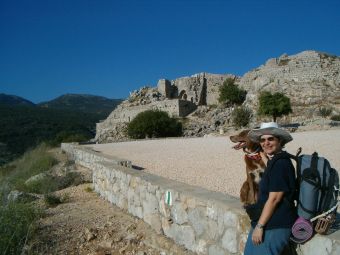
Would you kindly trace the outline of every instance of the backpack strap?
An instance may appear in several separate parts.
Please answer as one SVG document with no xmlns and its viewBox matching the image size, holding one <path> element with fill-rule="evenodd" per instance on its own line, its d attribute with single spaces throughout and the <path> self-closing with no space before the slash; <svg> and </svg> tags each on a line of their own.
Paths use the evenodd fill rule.
<svg viewBox="0 0 340 255">
<path fill-rule="evenodd" d="M 271 159 L 270 164 L 271 165 L 268 165 L 266 169 L 267 173 L 269 173 L 273 167 L 276 162 L 280 159 L 292 159 L 296 161 L 296 164 L 299 164 L 298 157 L 298 156 L 293 155 L 285 151 L 284 152 L 277 154 Z M 285 196 L 283 197 L 283 201 L 288 204 L 291 208 L 295 208 L 294 202 L 296 194 L 297 191 L 293 191 L 288 198 Z M 297 172 L 296 170 L 295 172 Z"/>
</svg>

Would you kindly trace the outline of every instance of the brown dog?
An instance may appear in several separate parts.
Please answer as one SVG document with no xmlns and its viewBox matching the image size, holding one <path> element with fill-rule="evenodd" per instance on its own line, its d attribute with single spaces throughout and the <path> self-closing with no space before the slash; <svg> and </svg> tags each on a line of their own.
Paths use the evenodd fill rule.
<svg viewBox="0 0 340 255">
<path fill-rule="evenodd" d="M 249 130 L 244 130 L 236 135 L 230 136 L 230 140 L 234 143 L 237 143 L 233 148 L 237 150 L 241 149 L 245 152 L 244 159 L 246 166 L 246 170 L 247 180 L 243 184 L 240 191 L 240 196 L 241 202 L 247 205 L 254 204 L 257 200 L 259 185 L 258 185 L 265 168 L 265 164 L 262 159 L 260 154 L 261 148 L 260 144 L 255 143 L 251 141 L 248 137 Z"/>
</svg>

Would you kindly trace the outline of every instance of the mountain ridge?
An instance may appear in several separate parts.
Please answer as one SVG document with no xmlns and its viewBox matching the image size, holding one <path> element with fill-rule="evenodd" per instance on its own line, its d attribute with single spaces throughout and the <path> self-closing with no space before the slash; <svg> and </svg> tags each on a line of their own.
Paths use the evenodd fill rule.
<svg viewBox="0 0 340 255">
<path fill-rule="evenodd" d="M 58 109 L 65 110 L 78 111 L 88 113 L 93 113 L 100 114 L 104 117 L 106 116 L 124 100 L 122 99 L 111 99 L 101 96 L 92 95 L 88 94 L 64 94 L 60 96 L 48 101 L 44 101 L 36 104 L 22 97 L 1 93 L 0 96 L 0 104 L 10 106 L 25 106 L 38 107 Z"/>
<path fill-rule="evenodd" d="M 86 94 L 64 94 L 52 100 L 46 102 L 42 102 L 38 104 L 38 106 L 47 108 L 51 108 L 69 110 L 74 110 L 84 112 L 92 113 L 96 113 L 104 115 L 107 115 L 123 101 L 122 99 L 111 99 L 101 96 L 92 95 Z"/>
<path fill-rule="evenodd" d="M 29 100 L 19 96 L 6 94 L 4 93 L 0 93 L 0 104 L 3 104 L 11 106 L 19 105 L 30 106 L 34 106 L 35 104 Z"/>
</svg>

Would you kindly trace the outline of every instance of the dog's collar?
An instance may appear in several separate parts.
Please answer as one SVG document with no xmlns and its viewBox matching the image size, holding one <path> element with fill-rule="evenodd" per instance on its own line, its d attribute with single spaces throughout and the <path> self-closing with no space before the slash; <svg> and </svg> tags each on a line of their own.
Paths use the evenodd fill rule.
<svg viewBox="0 0 340 255">
<path fill-rule="evenodd" d="M 261 160 L 261 156 L 259 152 L 260 152 L 261 148 L 260 145 L 254 152 L 250 152 L 245 149 L 247 148 L 243 148 L 243 150 L 246 156 L 251 159 L 254 160 L 258 161 Z"/>
</svg>

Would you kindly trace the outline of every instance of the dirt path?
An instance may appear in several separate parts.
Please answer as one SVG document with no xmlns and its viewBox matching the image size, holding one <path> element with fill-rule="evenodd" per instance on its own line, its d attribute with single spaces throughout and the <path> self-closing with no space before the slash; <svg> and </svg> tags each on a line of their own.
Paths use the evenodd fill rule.
<svg viewBox="0 0 340 255">
<path fill-rule="evenodd" d="M 130 255 L 134 254 L 141 255 L 154 255 L 165 254 L 191 255 L 194 254 L 177 245 L 172 241 L 161 235 L 156 234 L 148 225 L 141 220 L 130 215 L 119 208 L 98 197 L 97 193 L 85 191 L 92 187 L 91 184 L 83 184 L 78 186 L 68 188 L 55 193 L 62 196 L 69 196 L 68 201 L 53 208 L 46 209 L 46 215 L 38 223 L 38 228 L 34 240 L 31 241 L 30 246 L 31 254 L 96 254 L 101 255 L 108 254 L 117 255 L 123 254 Z"/>
</svg>

